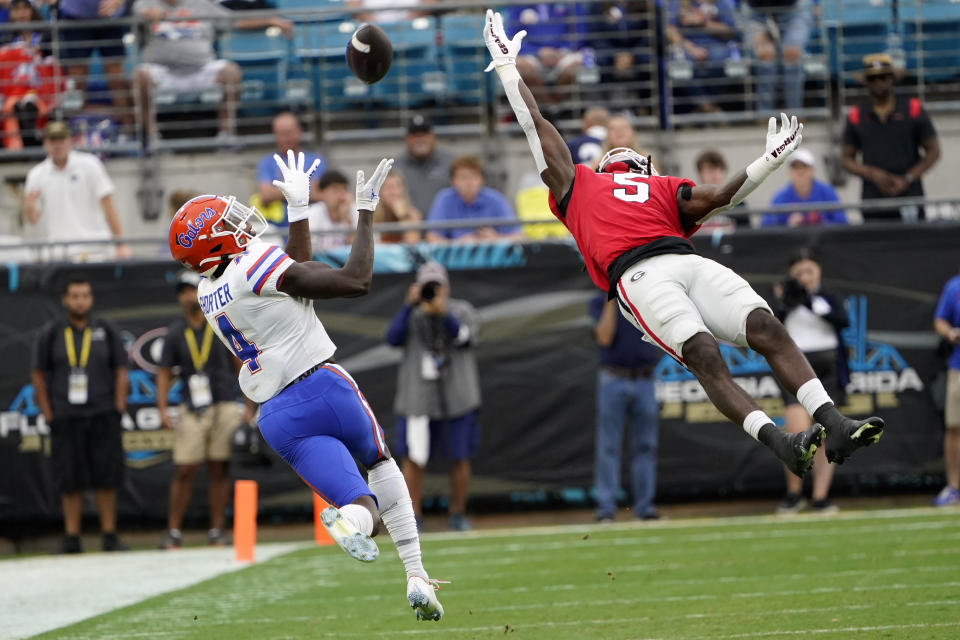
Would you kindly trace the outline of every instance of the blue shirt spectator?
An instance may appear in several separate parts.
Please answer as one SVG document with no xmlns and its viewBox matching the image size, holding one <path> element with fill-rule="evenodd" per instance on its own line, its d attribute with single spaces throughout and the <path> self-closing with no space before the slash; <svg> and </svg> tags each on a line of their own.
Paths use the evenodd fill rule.
<svg viewBox="0 0 960 640">
<path fill-rule="evenodd" d="M 513 221 L 515 223 L 493 227 L 441 229 L 427 231 L 428 242 L 443 242 L 449 240 L 455 240 L 459 242 L 484 241 L 503 239 L 519 239 L 522 235 L 522 227 L 516 224 L 517 217 L 506 198 L 500 193 L 484 185 L 482 166 L 477 159 L 471 156 L 463 156 L 454 160 L 451 165 L 451 186 L 440 191 L 435 198 L 427 218 L 428 222 L 455 220 L 484 219 L 496 218 Z"/>
<path fill-rule="evenodd" d="M 813 178 L 815 162 L 814 157 L 809 150 L 802 148 L 796 151 L 790 159 L 788 175 L 790 182 L 774 195 L 770 205 L 802 204 L 831 202 L 840 202 L 839 198 L 832 186 Z M 795 211 L 781 212 L 764 214 L 761 226 L 801 226 L 839 224 L 848 224 L 845 212 L 840 209 L 821 211 L 799 208 Z"/>
<path fill-rule="evenodd" d="M 320 200 L 317 184 L 327 167 L 325 159 L 320 155 L 301 148 L 302 129 L 295 114 L 285 110 L 274 117 L 272 124 L 276 150 L 263 156 L 258 163 L 257 168 L 258 191 L 252 202 L 264 215 L 269 223 L 278 227 L 285 227 L 289 225 L 286 215 L 286 201 L 279 189 L 273 185 L 273 180 L 282 180 L 281 172 L 273 157 L 274 152 L 286 160 L 287 151 L 292 150 L 295 154 L 303 150 L 305 158 L 304 168 L 310 167 L 314 160 L 319 159 L 320 163 L 311 177 L 310 202 L 316 202 Z"/>
<path fill-rule="evenodd" d="M 671 0 L 667 5 L 667 21 L 670 26 L 675 28 L 680 36 L 683 47 L 688 57 L 695 61 L 709 60 L 714 61 L 726 59 L 730 53 L 730 42 L 736 35 L 736 9 L 733 0 L 722 0 L 681 2 L 677 0 Z"/>
<path fill-rule="evenodd" d="M 960 275 L 951 278 L 944 286 L 935 311 L 935 319 L 943 320 L 954 328 L 960 327 Z M 960 345 L 954 345 L 948 363 L 949 369 L 960 370 Z"/>
<path fill-rule="evenodd" d="M 636 328 L 618 311 L 616 315 L 616 330 L 612 343 L 606 346 L 598 346 L 599 361 L 600 365 L 609 365 L 633 369 L 638 369 L 648 366 L 655 366 L 664 355 L 661 350 L 643 340 L 643 334 Z M 606 301 L 606 295 L 602 294 L 589 299 L 588 313 L 595 323 L 599 322 Z"/>
</svg>

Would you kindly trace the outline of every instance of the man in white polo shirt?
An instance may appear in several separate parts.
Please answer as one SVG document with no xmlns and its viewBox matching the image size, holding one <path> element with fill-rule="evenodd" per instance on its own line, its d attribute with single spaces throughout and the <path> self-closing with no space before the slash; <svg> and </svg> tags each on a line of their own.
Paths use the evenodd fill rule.
<svg viewBox="0 0 960 640">
<path fill-rule="evenodd" d="M 122 228 L 112 197 L 114 187 L 102 162 L 93 154 L 71 150 L 71 131 L 65 123 L 55 121 L 49 123 L 44 130 L 44 147 L 47 153 L 46 159 L 32 168 L 27 175 L 25 187 L 24 216 L 27 226 L 36 228 L 39 237 L 51 242 L 103 240 L 122 236 Z M 67 253 L 75 260 L 83 260 L 110 257 L 110 251 L 102 245 L 83 244 L 68 247 Z M 128 245 L 118 244 L 115 248 L 116 258 L 128 258 L 131 254 Z M 62 253 L 58 251 L 53 254 L 59 257 Z"/>
</svg>

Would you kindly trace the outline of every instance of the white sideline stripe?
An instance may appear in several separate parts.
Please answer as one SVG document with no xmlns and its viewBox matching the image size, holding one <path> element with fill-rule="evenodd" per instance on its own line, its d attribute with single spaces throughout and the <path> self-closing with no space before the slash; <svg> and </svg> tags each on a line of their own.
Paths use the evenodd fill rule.
<svg viewBox="0 0 960 640">
<path fill-rule="evenodd" d="M 476 545 L 458 545 L 436 548 L 427 548 L 426 553 L 430 558 L 485 553 L 526 552 L 530 551 L 568 549 L 574 540 L 559 540 L 555 542 L 541 542 L 494 544 L 484 547 Z M 762 540 L 794 538 L 807 538 L 811 532 L 804 528 L 790 527 L 780 530 L 769 528 L 751 531 L 726 531 L 706 534 L 693 532 L 681 539 L 686 542 L 705 542 L 739 540 Z M 869 525 L 841 528 L 819 528 L 815 531 L 820 535 L 847 535 L 949 529 L 957 528 L 955 520 L 942 519 L 943 521 Z M 643 524 L 632 529 L 633 535 L 626 537 L 600 537 L 594 542 L 609 546 L 654 545 L 668 542 L 674 544 L 680 539 L 677 532 L 665 532 L 661 535 L 656 535 L 651 531 L 646 531 Z M 591 529 L 575 533 L 601 533 L 612 525 L 596 525 Z"/>
<path fill-rule="evenodd" d="M 472 538 L 534 536 L 568 533 L 591 533 L 599 531 L 634 531 L 685 528 L 732 527 L 764 523 L 788 526 L 794 524 L 822 523 L 826 517 L 820 514 L 806 514 L 800 513 L 787 518 L 773 514 L 728 517 L 723 516 L 669 519 L 655 521 L 631 522 L 619 522 L 600 524 L 593 523 L 562 525 L 511 527 L 475 530 L 464 532 L 438 532 L 421 534 L 421 538 L 427 540 L 462 540 Z M 868 520 L 873 519 L 878 520 L 929 517 L 943 518 L 957 514 L 937 507 L 913 507 L 905 508 L 852 511 L 843 511 L 829 516 L 830 521 Z"/>
<path fill-rule="evenodd" d="M 75 556 L 51 556 L 14 559 L 0 563 L 0 599 L 4 604 L 3 619 L 0 625 L 0 640 L 23 638 L 68 625 L 167 592 L 184 588 L 222 574 L 249 566 L 235 561 L 233 547 L 166 550 L 119 553 L 91 553 Z M 258 561 L 264 561 L 309 545 L 300 542 L 257 545 L 254 555 Z"/>
<path fill-rule="evenodd" d="M 960 622 L 949 622 L 947 623 L 921 623 L 894 625 L 884 625 L 853 627 L 846 627 L 796 630 L 782 630 L 762 632 L 758 632 L 713 636 L 714 640 L 759 637 L 835 633 L 852 632 L 856 633 L 893 630 L 934 628 L 955 627 L 960 626 Z"/>
</svg>

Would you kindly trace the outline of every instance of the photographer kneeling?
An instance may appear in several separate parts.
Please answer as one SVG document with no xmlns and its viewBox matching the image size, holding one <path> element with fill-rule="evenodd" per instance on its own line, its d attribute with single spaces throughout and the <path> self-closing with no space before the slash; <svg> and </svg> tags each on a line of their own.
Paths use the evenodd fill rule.
<svg viewBox="0 0 960 640">
<path fill-rule="evenodd" d="M 395 455 L 403 458 L 402 470 L 411 496 L 419 529 L 422 525 L 422 492 L 424 469 L 433 451 L 451 459 L 450 476 L 449 525 L 452 530 L 468 530 L 470 526 L 465 516 L 466 499 L 470 476 L 470 460 L 475 454 L 479 433 L 477 418 L 480 405 L 480 388 L 474 351 L 479 327 L 478 313 L 468 302 L 450 298 L 449 279 L 445 268 L 437 262 L 427 262 L 418 269 L 415 283 L 410 286 L 405 303 L 392 320 L 385 337 L 389 344 L 403 348 L 394 409 L 397 419 Z"/>
<path fill-rule="evenodd" d="M 842 300 L 821 288 L 821 265 L 807 250 L 801 250 L 789 262 L 789 276 L 782 284 L 773 285 L 778 304 L 773 305 L 776 315 L 783 323 L 787 331 L 807 358 L 816 375 L 823 383 L 826 390 L 839 406 L 845 401 L 845 388 L 849 378 L 846 353 L 840 331 L 850 323 Z M 831 513 L 837 510 L 828 498 L 835 465 L 827 461 L 824 448 L 820 448 L 815 455 L 813 469 L 813 484 L 810 507 L 814 513 Z M 786 431 L 793 433 L 802 432 L 812 425 L 811 418 L 796 398 L 784 391 L 784 414 Z M 807 506 L 802 496 L 802 479 L 786 470 L 787 492 L 777 509 L 778 514 L 795 514 Z"/>
</svg>

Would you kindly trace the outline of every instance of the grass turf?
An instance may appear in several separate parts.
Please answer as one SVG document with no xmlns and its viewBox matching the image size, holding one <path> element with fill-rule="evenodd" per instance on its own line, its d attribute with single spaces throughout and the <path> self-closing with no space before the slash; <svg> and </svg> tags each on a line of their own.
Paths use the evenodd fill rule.
<svg viewBox="0 0 960 640">
<path fill-rule="evenodd" d="M 276 640 L 290 638 L 392 638 L 416 635 L 450 638 L 650 639 L 815 638 L 826 640 L 860 638 L 944 640 L 960 637 L 960 532 L 954 512 L 918 510 L 779 519 L 764 517 L 524 530 L 426 537 L 423 544 L 425 563 L 432 576 L 453 581 L 438 593 L 447 613 L 441 622 L 416 622 L 406 603 L 402 568 L 387 537 L 380 537 L 381 558 L 370 565 L 352 560 L 335 547 L 302 550 L 40 636 L 45 639 L 175 638 L 180 639 Z"/>
</svg>

